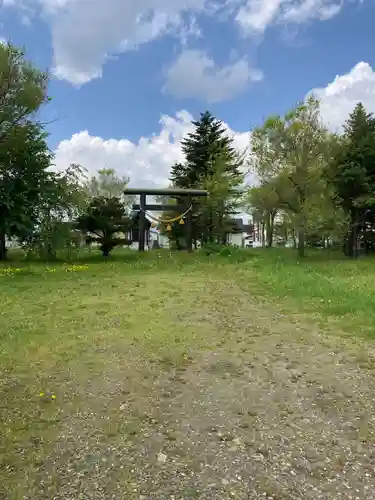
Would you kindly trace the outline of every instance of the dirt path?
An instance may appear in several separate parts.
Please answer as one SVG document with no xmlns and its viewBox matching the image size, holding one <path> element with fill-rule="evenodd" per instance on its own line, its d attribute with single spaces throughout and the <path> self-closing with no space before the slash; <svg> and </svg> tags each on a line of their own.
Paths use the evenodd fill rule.
<svg viewBox="0 0 375 500">
<path fill-rule="evenodd" d="M 9 500 L 77 500 L 190 499 L 347 500 L 373 500 L 375 488 L 375 406 L 374 395 L 375 385 L 373 353 L 359 344 L 355 346 L 334 336 L 322 335 L 307 318 L 286 317 L 237 296 L 237 318 L 229 320 L 223 308 L 217 308 L 210 317 L 197 314 L 196 321 L 214 322 L 220 332 L 215 349 L 198 356 L 194 355 L 176 366 L 165 363 L 147 363 L 136 350 L 122 353 L 114 346 L 100 353 L 103 369 L 88 380 L 80 376 L 78 365 L 62 367 L 54 376 L 68 395 L 55 426 L 52 440 L 39 438 L 33 442 L 34 464 L 22 471 L 8 465 L 13 490 L 3 490 L 2 498 Z M 192 321 L 191 310 L 180 315 L 179 321 Z M 234 291 L 226 290 L 225 303 Z"/>
</svg>

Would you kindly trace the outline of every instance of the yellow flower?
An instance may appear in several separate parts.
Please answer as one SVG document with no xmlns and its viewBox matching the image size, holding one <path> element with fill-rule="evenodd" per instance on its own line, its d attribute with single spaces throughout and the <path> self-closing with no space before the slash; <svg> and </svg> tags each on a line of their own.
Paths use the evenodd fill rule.
<svg viewBox="0 0 375 500">
<path fill-rule="evenodd" d="M 9 267 L 5 268 L 0 268 L 0 274 L 11 276 L 12 275 L 15 273 L 23 272 L 26 269 L 22 268 L 18 268 Z"/>
<path fill-rule="evenodd" d="M 78 265 L 73 265 L 65 269 L 69 272 L 72 272 L 81 271 L 89 269 L 89 266 L 85 265 L 80 265 L 76 264 Z"/>
<path fill-rule="evenodd" d="M 46 394 L 44 392 L 40 392 L 39 396 L 42 397 Z"/>
<path fill-rule="evenodd" d="M 51 397 L 52 399 L 56 399 L 56 395 L 52 394 Z"/>
</svg>

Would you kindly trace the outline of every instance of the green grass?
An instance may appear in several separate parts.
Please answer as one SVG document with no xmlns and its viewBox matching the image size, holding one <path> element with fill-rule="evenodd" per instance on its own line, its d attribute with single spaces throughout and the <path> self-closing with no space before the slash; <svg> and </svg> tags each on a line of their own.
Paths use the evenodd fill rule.
<svg viewBox="0 0 375 500">
<path fill-rule="evenodd" d="M 60 262 L 47 264 L 22 260 L 15 253 L 9 262 L 0 266 L 0 340 L 1 392 L 0 425 L 6 445 L 0 464 L 0 498 L 22 499 L 22 489 L 31 486 L 18 478 L 21 470 L 32 472 L 48 451 L 57 426 L 87 405 L 94 405 L 98 394 L 103 397 L 99 384 L 115 383 L 118 377 L 128 377 L 130 386 L 132 375 L 141 381 L 151 376 L 156 365 L 158 370 L 183 369 L 204 352 L 229 341 L 228 332 L 232 330 L 239 307 L 233 294 L 240 292 L 263 307 L 270 308 L 292 320 L 295 315 L 306 315 L 336 333 L 366 336 L 371 341 L 375 335 L 375 261 L 368 259 L 349 261 L 337 254 L 313 253 L 301 262 L 292 250 L 235 250 L 229 255 L 206 255 L 202 252 L 193 254 L 164 251 L 144 253 L 116 251 L 106 262 L 97 254 L 83 254 L 76 263 Z M 105 438 L 114 437 L 112 427 Z M 125 428 L 135 432 L 130 421 Z M 90 384 L 97 388 L 91 393 Z"/>
<path fill-rule="evenodd" d="M 358 335 L 366 334 L 374 338 L 375 334 L 375 260 L 371 258 L 364 258 L 356 261 L 345 259 L 339 254 L 330 254 L 322 252 L 311 252 L 307 258 L 301 261 L 290 251 L 271 250 L 260 252 L 255 260 L 242 266 L 239 278 L 242 282 L 249 278 L 255 281 L 255 292 L 266 297 L 271 297 L 277 300 L 276 304 L 282 307 L 287 305 L 299 311 L 309 313 L 323 320 L 333 320 L 345 331 Z"/>
<path fill-rule="evenodd" d="M 147 329 L 140 332 L 139 315 L 157 321 L 159 316 L 163 316 L 163 302 L 166 296 L 183 306 L 187 294 L 187 301 L 202 291 L 203 276 L 234 281 L 246 292 L 270 300 L 276 299 L 276 307 L 289 308 L 338 321 L 343 329 L 356 329 L 362 333 L 375 334 L 375 260 L 365 259 L 354 261 L 344 259 L 338 254 L 327 254 L 323 252 L 313 252 L 301 262 L 292 250 L 260 250 L 233 250 L 231 256 L 177 253 L 163 251 L 146 253 L 141 256 L 135 252 L 115 252 L 112 258 L 105 262 L 98 254 L 83 254 L 76 263 L 43 263 L 14 260 L 0 266 L 1 329 L 0 334 L 2 362 L 6 365 L 16 352 L 31 352 L 51 346 L 51 355 L 67 349 L 72 342 L 75 350 L 78 344 L 85 345 L 86 333 L 102 328 L 109 328 L 113 335 L 123 327 L 128 333 L 126 338 L 146 339 L 146 344 L 168 345 L 170 338 L 163 339 L 147 338 Z"/>
</svg>

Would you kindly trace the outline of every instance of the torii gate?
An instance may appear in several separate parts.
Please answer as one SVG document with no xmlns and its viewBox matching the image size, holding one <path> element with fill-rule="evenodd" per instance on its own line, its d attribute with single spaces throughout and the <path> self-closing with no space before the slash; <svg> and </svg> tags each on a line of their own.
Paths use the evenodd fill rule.
<svg viewBox="0 0 375 500">
<path fill-rule="evenodd" d="M 146 189 L 128 188 L 124 190 L 124 195 L 140 195 L 140 204 L 133 204 L 133 210 L 139 210 L 139 243 L 138 250 L 142 252 L 145 248 L 146 211 L 168 211 L 175 210 L 182 213 L 188 210 L 187 214 L 186 233 L 187 246 L 188 252 L 192 252 L 192 197 L 198 197 L 207 196 L 208 192 L 204 190 L 194 189 L 179 189 L 175 188 L 165 189 Z M 167 196 L 173 198 L 185 197 L 185 202 L 181 205 L 167 205 L 147 204 L 146 199 L 147 195 L 156 196 Z"/>
</svg>

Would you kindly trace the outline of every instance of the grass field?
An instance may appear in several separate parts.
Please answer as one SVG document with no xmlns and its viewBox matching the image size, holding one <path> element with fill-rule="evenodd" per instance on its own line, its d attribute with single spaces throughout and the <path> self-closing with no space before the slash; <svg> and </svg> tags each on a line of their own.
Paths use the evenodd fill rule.
<svg viewBox="0 0 375 500">
<path fill-rule="evenodd" d="M 140 256 L 134 252 L 116 254 L 108 261 L 87 257 L 73 264 L 43 264 L 15 261 L 0 267 L 0 367 L 0 500 L 196 499 L 349 500 L 374 498 L 375 484 L 375 347 L 375 260 L 346 261 L 335 255 L 316 253 L 299 263 L 293 251 L 248 249 L 228 256 L 158 252 Z"/>
</svg>

